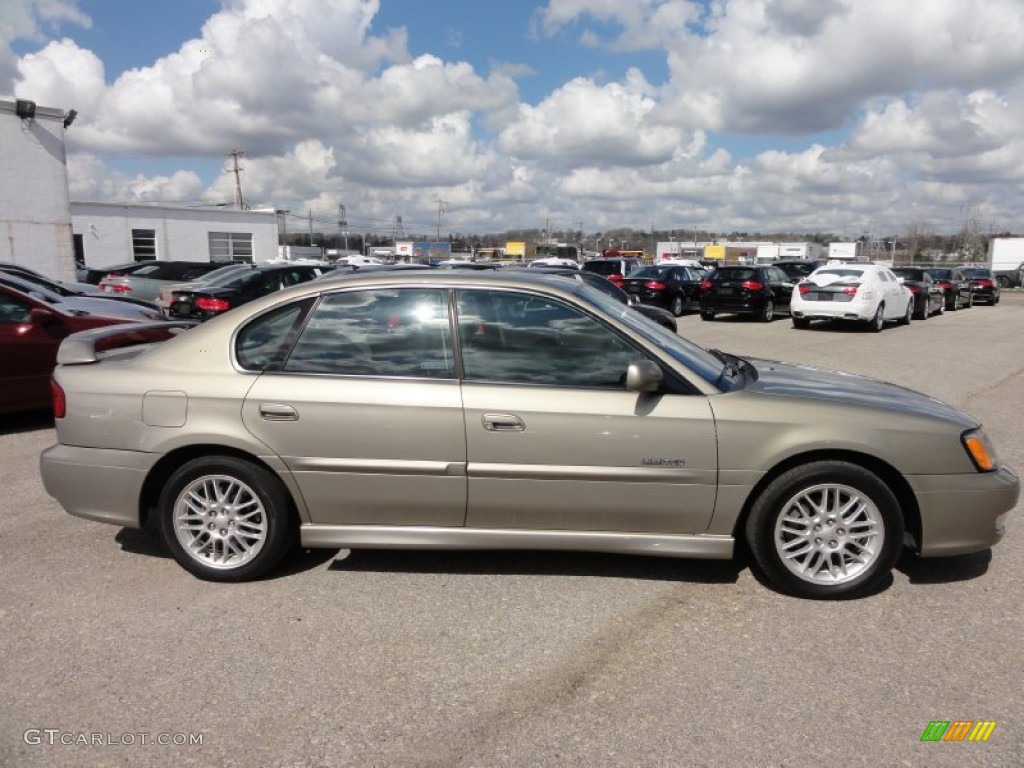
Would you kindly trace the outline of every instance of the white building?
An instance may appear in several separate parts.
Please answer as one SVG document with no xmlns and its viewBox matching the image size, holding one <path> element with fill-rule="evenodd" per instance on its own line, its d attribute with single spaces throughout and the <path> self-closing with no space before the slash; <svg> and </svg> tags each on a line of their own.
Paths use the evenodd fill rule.
<svg viewBox="0 0 1024 768">
<path fill-rule="evenodd" d="M 819 259 L 824 257 L 824 248 L 821 244 L 813 242 L 802 242 L 798 243 L 758 243 L 757 248 L 756 263 L 770 263 L 776 261 L 781 261 Z"/>
<path fill-rule="evenodd" d="M 195 208 L 178 206 L 72 201 L 70 206 L 76 256 L 89 266 L 102 267 L 149 259 L 200 261 L 268 261 L 278 256 L 278 225 L 275 210 L 239 210 L 223 208 Z"/>
<path fill-rule="evenodd" d="M 0 101 L 0 229 L 0 260 L 20 264 L 42 272 L 55 279 L 74 280 L 74 264 L 64 134 L 76 113 L 38 106 L 32 101 L 18 100 L 14 102 Z"/>
</svg>

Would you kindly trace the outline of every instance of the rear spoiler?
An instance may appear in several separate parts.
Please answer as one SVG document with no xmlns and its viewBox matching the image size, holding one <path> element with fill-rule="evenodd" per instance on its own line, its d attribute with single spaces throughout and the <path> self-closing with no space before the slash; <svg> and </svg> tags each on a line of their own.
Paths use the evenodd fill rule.
<svg viewBox="0 0 1024 768">
<path fill-rule="evenodd" d="M 180 321 L 162 322 L 128 323 L 101 327 L 75 333 L 64 339 L 59 347 L 57 358 L 57 365 L 74 365 L 94 363 L 105 357 L 104 353 L 131 346 L 165 341 L 197 325 L 199 321 Z"/>
</svg>

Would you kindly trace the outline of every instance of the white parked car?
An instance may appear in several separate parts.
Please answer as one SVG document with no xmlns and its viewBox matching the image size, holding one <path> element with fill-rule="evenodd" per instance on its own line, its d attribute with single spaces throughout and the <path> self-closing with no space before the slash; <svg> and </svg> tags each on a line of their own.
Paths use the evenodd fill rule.
<svg viewBox="0 0 1024 768">
<path fill-rule="evenodd" d="M 546 267 L 569 268 L 579 269 L 580 265 L 578 262 L 572 259 L 559 257 L 546 257 L 548 258 L 535 259 L 528 264 L 528 268 L 541 268 Z"/>
<path fill-rule="evenodd" d="M 793 292 L 790 306 L 793 325 L 797 328 L 806 328 L 812 320 L 844 320 L 864 323 L 874 332 L 880 331 L 886 322 L 910 323 L 913 313 L 913 293 L 899 281 L 888 267 L 872 264 L 841 263 L 821 266 L 801 281 Z"/>
</svg>

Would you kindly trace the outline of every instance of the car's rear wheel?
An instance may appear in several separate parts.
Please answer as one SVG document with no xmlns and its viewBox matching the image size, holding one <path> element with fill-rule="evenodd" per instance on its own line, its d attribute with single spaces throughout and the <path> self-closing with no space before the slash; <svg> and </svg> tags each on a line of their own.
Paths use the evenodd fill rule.
<svg viewBox="0 0 1024 768">
<path fill-rule="evenodd" d="M 700 315 L 701 319 L 705 321 L 710 321 L 714 319 L 715 315 L 714 311 L 706 310 L 701 310 Z"/>
<path fill-rule="evenodd" d="M 876 310 L 875 314 L 869 322 L 868 327 L 870 331 L 877 333 L 883 329 L 884 325 L 884 305 L 880 304 Z"/>
<path fill-rule="evenodd" d="M 771 323 L 774 317 L 774 302 L 770 299 L 766 299 L 758 318 L 762 322 Z"/>
<path fill-rule="evenodd" d="M 841 461 L 819 461 L 796 467 L 775 478 L 756 499 L 747 520 L 746 537 L 756 564 L 771 582 L 788 593 L 807 598 L 846 598 L 865 594 L 880 587 L 891 571 L 901 551 L 903 534 L 903 517 L 898 503 L 890 488 L 873 473 L 858 465 Z"/>
<path fill-rule="evenodd" d="M 801 329 L 805 329 L 809 327 L 810 321 L 806 318 L 802 318 L 793 316 L 792 319 L 792 323 L 794 328 Z"/>
<path fill-rule="evenodd" d="M 676 317 L 680 317 L 683 313 L 685 308 L 685 302 L 682 296 L 677 294 L 672 300 L 670 308 L 671 313 Z"/>
<path fill-rule="evenodd" d="M 910 299 L 906 304 L 906 310 L 903 314 L 903 316 L 898 319 L 897 323 L 902 326 L 909 326 L 911 320 L 915 316 L 913 312 L 913 299 Z M 926 302 L 925 307 L 925 313 L 922 317 L 922 319 L 928 319 L 928 305 Z"/>
<path fill-rule="evenodd" d="M 288 551 L 295 539 L 295 528 L 291 521 L 289 498 L 281 482 L 273 473 L 251 462 L 228 456 L 209 456 L 191 460 L 174 472 L 164 487 L 158 503 L 161 534 L 168 548 L 179 564 L 198 577 L 213 581 L 241 581 L 258 578 L 271 570 Z"/>
<path fill-rule="evenodd" d="M 960 300 L 958 292 L 953 292 L 951 296 L 947 296 L 945 300 L 947 308 L 951 311 L 955 311 L 959 308 L 959 304 Z"/>
<path fill-rule="evenodd" d="M 974 301 L 974 297 L 973 292 L 968 296 L 967 302 L 963 307 L 968 309 L 973 307 Z"/>
</svg>

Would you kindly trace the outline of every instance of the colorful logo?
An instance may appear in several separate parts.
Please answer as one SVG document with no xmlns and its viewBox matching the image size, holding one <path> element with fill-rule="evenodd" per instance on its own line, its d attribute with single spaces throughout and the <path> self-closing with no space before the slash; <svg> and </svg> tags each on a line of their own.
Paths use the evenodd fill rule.
<svg viewBox="0 0 1024 768">
<path fill-rule="evenodd" d="M 930 721 L 921 736 L 919 741 L 987 741 L 996 726 L 996 721 Z"/>
</svg>

